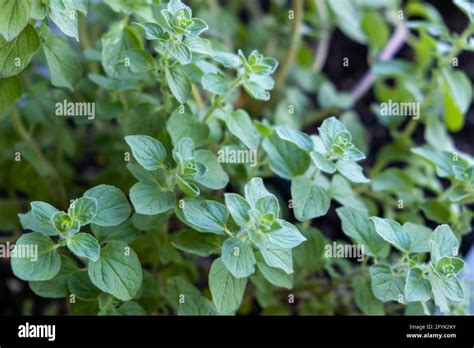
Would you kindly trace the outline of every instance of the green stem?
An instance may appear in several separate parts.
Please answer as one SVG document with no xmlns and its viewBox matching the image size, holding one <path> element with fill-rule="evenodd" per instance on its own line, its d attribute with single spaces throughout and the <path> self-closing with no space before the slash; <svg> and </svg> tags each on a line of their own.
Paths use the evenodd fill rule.
<svg viewBox="0 0 474 348">
<path fill-rule="evenodd" d="M 229 94 L 229 93 L 241 83 L 243 79 L 243 76 L 238 76 L 229 86 L 229 91 L 225 94 L 215 98 L 211 106 L 203 118 L 203 123 L 207 123 L 209 122 L 214 111 L 220 106 L 222 102 Z"/>
</svg>

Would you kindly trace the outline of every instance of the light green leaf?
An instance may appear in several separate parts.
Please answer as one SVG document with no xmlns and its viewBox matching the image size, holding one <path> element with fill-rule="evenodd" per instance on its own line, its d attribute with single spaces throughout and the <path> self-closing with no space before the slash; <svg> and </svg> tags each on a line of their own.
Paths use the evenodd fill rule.
<svg viewBox="0 0 474 348">
<path fill-rule="evenodd" d="M 336 168 L 338 172 L 351 181 L 355 183 L 367 183 L 371 181 L 363 175 L 363 170 L 361 166 L 359 166 L 356 162 L 348 160 L 339 160 L 336 164 Z"/>
<path fill-rule="evenodd" d="M 183 316 L 204 316 L 219 315 L 215 306 L 211 301 L 204 297 L 199 295 L 185 295 L 183 303 L 180 303 L 178 311 L 178 315 Z"/>
<path fill-rule="evenodd" d="M 111 242 L 101 249 L 100 257 L 98 261 L 94 262 L 89 262 L 88 267 L 88 273 L 92 283 L 101 290 L 114 296 L 120 300 L 125 301 L 133 299 L 137 294 L 141 286 L 143 277 L 140 262 L 135 252 L 126 244 L 122 242 Z"/>
<path fill-rule="evenodd" d="M 217 190 L 222 189 L 228 184 L 229 178 L 227 174 L 224 170 L 214 154 L 209 150 L 201 149 L 196 151 L 194 155 L 194 159 L 205 165 L 208 168 L 205 174 L 194 179 L 198 183 L 204 186 L 213 190 Z"/>
<path fill-rule="evenodd" d="M 329 242 L 319 230 L 315 228 L 299 225 L 299 228 L 307 240 L 307 241 L 301 244 L 292 251 L 296 264 L 304 270 L 315 271 L 321 270 L 325 264 L 326 258 L 324 254 L 325 250 L 325 247 Z"/>
<path fill-rule="evenodd" d="M 218 235 L 210 234 L 197 233 L 194 231 L 186 230 L 172 235 L 172 240 L 171 244 L 175 247 L 183 251 L 195 254 L 202 257 L 206 257 L 219 252 L 221 240 Z"/>
<path fill-rule="evenodd" d="M 146 135 L 130 135 L 125 137 L 125 140 L 130 147 L 133 155 L 137 162 L 147 170 L 151 171 L 158 169 L 163 166 L 164 161 L 166 157 L 166 150 L 160 142 L 154 138 Z"/>
<path fill-rule="evenodd" d="M 237 194 L 233 193 L 225 193 L 224 196 L 226 205 L 234 221 L 241 227 L 246 227 L 249 221 L 249 217 L 248 213 L 251 208 L 247 201 L 241 196 Z"/>
<path fill-rule="evenodd" d="M 453 3 L 467 15 L 471 23 L 472 22 L 474 21 L 474 3 L 470 0 L 454 0 Z"/>
<path fill-rule="evenodd" d="M 79 299 L 85 301 L 96 301 L 101 292 L 91 281 L 87 272 L 88 271 L 80 271 L 72 274 L 71 275 L 68 280 L 68 286 L 71 294 L 73 294 Z"/>
<path fill-rule="evenodd" d="M 203 88 L 208 91 L 214 94 L 219 95 L 225 95 L 229 92 L 229 88 L 228 83 L 226 77 L 223 73 L 219 72 L 208 73 L 204 74 L 201 78 L 201 83 Z"/>
<path fill-rule="evenodd" d="M 142 49 L 133 48 L 122 52 L 118 58 L 119 61 L 115 64 L 122 64 L 126 67 L 130 69 L 134 73 L 143 73 L 148 72 L 155 69 L 155 62 L 151 54 L 146 51 Z"/>
<path fill-rule="evenodd" d="M 429 241 L 433 232 L 431 229 L 422 225 L 416 224 L 408 222 L 403 225 L 403 229 L 407 232 L 410 237 L 411 243 L 409 252 L 413 253 L 428 252 L 430 251 Z"/>
<path fill-rule="evenodd" d="M 68 214 L 62 211 L 58 211 L 51 217 L 51 221 L 53 226 L 58 234 L 65 236 L 70 236 L 80 231 L 80 223 L 76 220 L 72 219 Z"/>
<path fill-rule="evenodd" d="M 225 227 L 229 214 L 226 207 L 222 204 L 218 202 L 210 200 L 203 200 L 187 199 L 183 202 L 184 206 L 182 210 L 185 223 L 189 224 L 192 228 L 200 232 L 205 232 L 219 234 L 224 234 Z"/>
<path fill-rule="evenodd" d="M 411 242 L 410 235 L 402 227 L 399 223 L 393 220 L 389 219 L 385 219 L 377 217 L 371 217 L 370 219 L 373 223 L 375 227 L 375 230 L 379 236 L 397 248 L 402 251 L 408 252 L 411 246 Z"/>
<path fill-rule="evenodd" d="M 13 272 L 18 278 L 27 281 L 43 281 L 52 279 L 59 271 L 61 267 L 61 258 L 50 238 L 40 233 L 32 232 L 21 236 L 17 241 L 11 255 L 11 264 Z"/>
<path fill-rule="evenodd" d="M 289 289 L 293 287 L 293 274 L 288 274 L 283 271 L 282 270 L 270 267 L 262 260 L 258 258 L 257 263 L 258 269 L 265 279 L 272 284 L 278 287 Z"/>
<path fill-rule="evenodd" d="M 358 243 L 364 247 L 364 254 L 371 256 L 381 256 L 383 257 L 387 255 L 389 250 L 388 245 L 381 236 L 377 234 L 372 223 L 370 223 L 368 215 L 364 212 L 354 208 L 348 207 L 343 207 L 335 209 L 342 223 L 342 229 L 345 234 L 353 239 Z"/>
<path fill-rule="evenodd" d="M 344 33 L 346 35 L 353 40 L 361 44 L 365 43 L 367 39 L 362 29 L 361 24 L 361 12 L 358 3 L 348 0 L 339 0 L 336 2 L 329 1 L 328 4 L 333 12 L 335 16 L 336 22 L 338 26 Z"/>
<path fill-rule="evenodd" d="M 289 249 L 293 248 L 307 240 L 299 231 L 295 226 L 288 222 L 279 218 L 277 221 L 280 227 L 275 230 L 271 230 L 268 234 L 267 233 L 269 242 L 274 246 L 281 248 Z"/>
<path fill-rule="evenodd" d="M 329 209 L 330 205 L 330 198 L 326 190 L 317 185 L 313 185 L 310 180 L 303 176 L 299 176 L 292 179 L 291 189 L 291 193 L 295 217 L 300 221 L 304 221 L 325 215 Z"/>
<path fill-rule="evenodd" d="M 250 180 L 244 187 L 245 197 L 247 201 L 250 205 L 250 207 L 256 209 L 257 201 L 261 198 L 269 196 L 275 196 L 269 192 L 265 187 L 262 178 L 256 177 Z"/>
<path fill-rule="evenodd" d="M 52 85 L 59 87 L 65 87 L 73 90 L 80 80 L 82 75 L 82 69 L 77 56 L 66 39 L 60 36 L 53 35 L 50 30 L 45 26 L 40 27 L 40 33 L 43 43 L 42 47 L 44 51 L 50 72 Z"/>
<path fill-rule="evenodd" d="M 332 161 L 328 159 L 323 155 L 317 152 L 313 151 L 310 154 L 311 158 L 315 164 L 317 168 L 323 171 L 324 172 L 332 174 L 336 171 L 336 167 Z"/>
<path fill-rule="evenodd" d="M 153 40 L 162 39 L 166 38 L 164 36 L 165 32 L 161 26 L 156 23 L 151 22 L 147 22 L 143 23 L 134 22 L 133 24 L 134 24 L 142 28 L 145 33 L 145 38 L 148 40 Z"/>
<path fill-rule="evenodd" d="M 222 245 L 221 259 L 227 269 L 234 277 L 239 278 L 247 277 L 255 272 L 255 256 L 251 245 L 248 239 L 244 241 L 238 238 L 228 238 Z"/>
<path fill-rule="evenodd" d="M 370 267 L 369 271 L 371 278 L 371 285 L 372 291 L 376 298 L 383 302 L 394 301 L 404 301 L 404 293 L 405 279 L 399 276 L 393 274 L 390 266 L 383 264 L 377 264 Z"/>
<path fill-rule="evenodd" d="M 276 134 L 273 134 L 263 140 L 263 147 L 270 158 L 270 169 L 278 175 L 286 179 L 291 179 L 296 176 L 304 174 L 308 168 L 310 163 L 310 159 L 308 153 L 302 150 L 297 146 L 291 142 L 280 139 Z"/>
<path fill-rule="evenodd" d="M 58 234 L 51 221 L 52 216 L 58 211 L 56 208 L 49 204 L 44 202 L 35 201 L 31 203 L 31 207 L 32 219 L 29 219 L 30 224 L 27 226 L 22 226 L 25 228 L 30 229 L 36 232 L 40 232 L 46 235 L 54 236 Z"/>
<path fill-rule="evenodd" d="M 10 41 L 7 41 L 0 36 L 0 78 L 10 77 L 18 74 L 28 66 L 33 56 L 39 47 L 40 43 L 39 37 L 34 27 L 28 24 L 17 37 Z"/>
<path fill-rule="evenodd" d="M 258 83 L 249 79 L 245 79 L 243 83 L 243 86 L 246 92 L 252 97 L 257 100 L 268 101 L 270 98 L 270 93 L 259 85 Z"/>
<path fill-rule="evenodd" d="M 254 150 L 258 149 L 260 141 L 260 135 L 253 124 L 251 119 L 248 114 L 243 110 L 239 109 L 225 115 L 224 120 L 229 131 L 243 143 L 249 150 Z"/>
<path fill-rule="evenodd" d="M 92 221 L 92 223 L 102 226 L 115 226 L 120 224 L 130 216 L 131 209 L 127 199 L 123 192 L 114 186 L 102 184 L 94 187 L 90 189 L 83 194 L 83 197 L 96 198 L 98 205 L 98 213 Z"/>
<path fill-rule="evenodd" d="M 87 13 L 87 8 L 84 8 L 80 2 L 76 0 L 50 0 L 49 7 L 49 16 L 51 19 L 62 32 L 68 36 L 72 37 L 79 41 L 78 30 L 78 16 L 77 9 L 85 14 Z"/>
<path fill-rule="evenodd" d="M 166 79 L 169 87 L 172 93 L 179 103 L 184 104 L 187 100 L 191 92 L 191 82 L 189 78 L 184 71 L 179 68 L 175 67 L 170 67 L 165 70 Z"/>
<path fill-rule="evenodd" d="M 341 176 L 336 174 L 331 181 L 329 193 L 333 199 L 345 206 L 348 206 L 360 210 L 367 213 L 367 208 L 353 191 L 349 183 L 346 179 Z"/>
<path fill-rule="evenodd" d="M 242 301 L 247 282 L 247 278 L 236 278 L 229 272 L 220 258 L 218 258 L 212 263 L 209 274 L 209 286 L 212 296 L 213 302 L 220 314 L 232 314 L 238 309 Z"/>
<path fill-rule="evenodd" d="M 448 225 L 444 224 L 437 227 L 432 234 L 430 240 L 432 250 L 431 257 L 435 265 L 436 265 L 439 260 L 438 258 L 445 257 L 452 257 L 457 256 L 459 247 L 459 242 L 457 238 L 452 230 Z M 433 253 L 433 248 L 435 248 L 435 253 Z"/>
<path fill-rule="evenodd" d="M 423 271 L 418 268 L 413 268 L 408 271 L 405 287 L 405 298 L 406 302 L 417 302 L 419 301 L 424 302 L 429 300 L 431 296 L 431 288 L 429 280 L 425 279 L 423 275 Z"/>
<path fill-rule="evenodd" d="M 98 206 L 97 200 L 94 198 L 89 198 L 81 197 L 83 198 L 76 199 L 71 203 L 68 210 L 68 214 L 72 219 L 76 220 L 83 226 L 90 223 L 94 219 L 97 214 Z"/>
<path fill-rule="evenodd" d="M 314 147 L 313 141 L 307 134 L 297 130 L 293 129 L 288 126 L 275 126 L 275 131 L 279 138 L 287 141 L 291 142 L 296 145 L 301 149 L 307 151 L 312 151 Z"/>
<path fill-rule="evenodd" d="M 205 145 L 208 139 L 209 135 L 209 129 L 207 125 L 200 122 L 195 118 L 195 116 L 188 112 L 180 113 L 177 108 L 171 115 L 166 124 L 166 128 L 171 137 L 174 145 L 179 139 L 187 137 L 191 139 L 196 147 L 199 147 Z"/>
<path fill-rule="evenodd" d="M 288 274 L 293 273 L 293 262 L 291 249 L 285 249 L 273 247 L 267 248 L 260 248 L 260 251 L 265 261 L 268 266 L 281 269 Z"/>
<path fill-rule="evenodd" d="M 67 247 L 77 256 L 86 258 L 94 262 L 98 260 L 100 255 L 100 247 L 98 241 L 91 234 L 85 233 L 78 233 L 67 239 Z"/>
<path fill-rule="evenodd" d="M 17 36 L 24 28 L 28 23 L 30 17 L 31 5 L 30 1 L 6 0 L 0 0 L 0 7 L 2 10 L 0 13 L 0 34 L 4 37 L 6 41 L 10 41 Z"/>
<path fill-rule="evenodd" d="M 130 199 L 137 213 L 145 215 L 154 215 L 162 213 L 174 207 L 176 198 L 174 192 L 170 191 L 164 191 L 154 184 L 141 182 L 136 182 L 130 190 Z"/>
<path fill-rule="evenodd" d="M 64 255 L 61 255 L 61 266 L 60 270 L 53 278 L 49 280 L 39 281 L 33 281 L 29 282 L 29 286 L 36 295 L 47 298 L 63 298 L 67 297 L 69 293 L 68 284 L 69 279 L 73 274 L 79 270 L 71 259 Z"/>
</svg>

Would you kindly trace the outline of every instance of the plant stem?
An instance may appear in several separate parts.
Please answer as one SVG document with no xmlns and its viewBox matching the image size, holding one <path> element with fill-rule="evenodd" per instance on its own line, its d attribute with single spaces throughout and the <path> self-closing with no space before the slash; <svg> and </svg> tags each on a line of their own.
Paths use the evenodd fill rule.
<svg viewBox="0 0 474 348">
<path fill-rule="evenodd" d="M 326 61 L 329 48 L 330 37 L 329 26 L 329 16 L 326 5 L 324 0 L 314 0 L 318 11 L 321 24 L 321 29 L 319 41 L 316 54 L 315 59 L 312 66 L 312 71 L 316 73 L 321 71 Z"/>
<path fill-rule="evenodd" d="M 194 83 L 192 85 L 192 94 L 195 101 L 199 108 L 201 108 L 201 109 L 205 107 L 204 103 L 199 92 L 199 91 Z"/>
<path fill-rule="evenodd" d="M 219 107 L 223 100 L 227 97 L 230 92 L 240 84 L 243 78 L 243 76 L 238 76 L 229 86 L 229 91 L 225 94 L 215 98 L 211 106 L 203 118 L 203 122 L 205 123 L 209 122 L 214 111 Z"/>
<path fill-rule="evenodd" d="M 294 9 L 294 17 L 292 25 L 290 41 L 290 46 L 284 62 L 279 70 L 275 80 L 276 84 L 275 90 L 281 87 L 282 84 L 286 78 L 290 68 L 296 55 L 297 49 L 298 48 L 301 36 L 301 26 L 303 22 L 303 18 L 304 4 L 303 0 L 293 0 L 292 5 Z"/>
</svg>

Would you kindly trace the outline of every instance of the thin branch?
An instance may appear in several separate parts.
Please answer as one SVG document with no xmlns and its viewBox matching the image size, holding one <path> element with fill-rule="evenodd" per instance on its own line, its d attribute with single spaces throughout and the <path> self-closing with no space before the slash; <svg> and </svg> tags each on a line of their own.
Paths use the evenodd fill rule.
<svg viewBox="0 0 474 348">
<path fill-rule="evenodd" d="M 329 29 L 329 14 L 324 0 L 315 0 L 316 7 L 319 15 L 321 26 L 319 41 L 316 54 L 315 59 L 312 66 L 312 71 L 316 73 L 321 71 L 326 61 L 329 49 L 330 37 L 331 37 Z"/>
<path fill-rule="evenodd" d="M 281 66 L 276 77 L 276 85 L 275 89 L 279 89 L 286 78 L 290 68 L 296 55 L 297 49 L 298 48 L 301 36 L 301 26 L 303 22 L 303 16 L 304 4 L 303 0 L 293 0 L 294 16 L 292 27 L 290 42 L 290 46 L 287 54 L 285 60 Z"/>
<path fill-rule="evenodd" d="M 378 57 L 378 61 L 380 62 L 389 60 L 397 53 L 404 43 L 408 35 L 409 31 L 402 23 L 396 29 L 392 36 Z M 352 90 L 350 94 L 355 103 L 369 90 L 375 81 L 375 74 L 370 70 L 365 73 L 363 77 Z"/>
</svg>

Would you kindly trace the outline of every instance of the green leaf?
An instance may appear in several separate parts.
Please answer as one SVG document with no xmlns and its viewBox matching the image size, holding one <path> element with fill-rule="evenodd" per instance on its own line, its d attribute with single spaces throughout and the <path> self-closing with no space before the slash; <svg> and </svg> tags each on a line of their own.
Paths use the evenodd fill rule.
<svg viewBox="0 0 474 348">
<path fill-rule="evenodd" d="M 384 20 L 384 18 L 378 11 L 372 10 L 364 11 L 363 16 L 362 14 L 361 28 L 365 34 L 370 45 L 370 47 L 377 51 L 384 47 L 390 35 L 390 31 L 387 25 Z"/>
<path fill-rule="evenodd" d="M 174 207 L 176 198 L 174 191 L 164 191 L 155 184 L 140 182 L 136 182 L 130 190 L 130 199 L 137 213 L 145 215 L 153 215 L 165 212 Z"/>
<path fill-rule="evenodd" d="M 139 164 L 147 170 L 152 171 L 158 169 L 163 166 L 164 161 L 166 157 L 166 150 L 160 142 L 154 138 L 146 135 L 130 135 L 125 137 L 125 140 L 130 147 L 133 155 Z"/>
<path fill-rule="evenodd" d="M 42 47 L 45 54 L 51 77 L 51 81 L 54 86 L 68 88 L 73 90 L 80 80 L 82 75 L 82 69 L 77 56 L 66 39 L 60 36 L 53 35 L 50 30 L 45 26 L 40 27 L 40 33 L 43 45 Z"/>
<path fill-rule="evenodd" d="M 466 74 L 461 71 L 454 71 L 444 68 L 442 72 L 443 77 L 449 89 L 449 91 L 457 106 L 463 114 L 467 111 L 472 101 L 472 85 L 469 79 Z"/>
<path fill-rule="evenodd" d="M 257 100 L 266 101 L 270 100 L 270 93 L 259 85 L 258 83 L 249 79 L 244 79 L 243 86 L 246 92 L 253 98 Z"/>
<path fill-rule="evenodd" d="M 419 268 L 413 268 L 408 271 L 405 287 L 405 298 L 406 302 L 417 302 L 419 301 L 424 302 L 429 300 L 431 296 L 431 288 L 429 280 L 425 279 L 423 275 L 423 271 Z"/>
<path fill-rule="evenodd" d="M 145 73 L 155 69 L 155 62 L 151 54 L 146 51 L 142 49 L 133 48 L 122 52 L 118 58 L 119 62 L 115 64 L 122 64 L 126 67 L 130 69 L 134 73 Z"/>
<path fill-rule="evenodd" d="M 72 37 L 79 41 L 78 30 L 78 18 L 77 9 L 85 14 L 87 13 L 87 9 L 80 5 L 80 1 L 74 0 L 50 0 L 49 7 L 49 16 L 51 19 L 62 32 L 68 36 Z"/>
<path fill-rule="evenodd" d="M 228 175 L 224 170 L 214 154 L 209 150 L 201 149 L 196 151 L 194 155 L 194 159 L 207 167 L 207 171 L 203 175 L 198 177 L 194 179 L 195 181 L 203 186 L 213 190 L 218 190 L 222 189 L 228 185 L 229 179 Z"/>
<path fill-rule="evenodd" d="M 98 208 L 98 213 L 92 221 L 92 223 L 102 226 L 115 226 L 120 224 L 130 216 L 131 209 L 127 199 L 123 192 L 114 186 L 102 184 L 94 187 L 90 189 L 83 194 L 83 197 L 95 198 L 97 200 Z"/>
<path fill-rule="evenodd" d="M 471 23 L 472 22 L 474 21 L 474 3 L 471 2 L 473 1 L 467 0 L 454 0 L 453 3 L 467 15 Z"/>
<path fill-rule="evenodd" d="M 367 213 L 367 208 L 353 191 L 349 183 L 346 179 L 339 175 L 334 175 L 330 185 L 330 189 L 329 190 L 330 196 L 343 205 L 351 207 L 362 211 Z"/>
<path fill-rule="evenodd" d="M 185 221 L 189 226 L 198 231 L 219 234 L 224 234 L 225 226 L 229 216 L 227 209 L 224 205 L 218 202 L 210 200 L 203 200 L 187 199 L 183 202 L 184 206 L 182 210 Z"/>
<path fill-rule="evenodd" d="M 432 233 L 431 229 L 422 225 L 416 224 L 408 222 L 403 225 L 403 230 L 405 230 L 410 237 L 411 243 L 409 252 L 412 253 L 429 252 L 430 250 L 429 240 L 430 240 Z"/>
<path fill-rule="evenodd" d="M 135 252 L 126 244 L 122 242 L 111 242 L 101 249 L 100 257 L 98 261 L 94 262 L 89 262 L 88 267 L 88 273 L 92 283 L 101 290 L 114 296 L 120 300 L 125 301 L 133 299 L 137 294 L 141 286 L 143 277 L 140 262 Z"/>
<path fill-rule="evenodd" d="M 51 279 L 58 273 L 61 267 L 61 258 L 50 238 L 40 233 L 32 232 L 21 236 L 17 241 L 11 255 L 11 264 L 13 272 L 18 278 L 27 281 L 43 281 Z"/>
<path fill-rule="evenodd" d="M 27 226 L 23 225 L 24 228 L 30 229 L 36 232 L 40 232 L 46 235 L 54 236 L 58 234 L 52 223 L 51 219 L 54 214 L 58 212 L 56 208 L 49 204 L 44 202 L 35 201 L 31 203 L 31 210 L 32 218 L 28 220 L 31 223 Z"/>
<path fill-rule="evenodd" d="M 171 115 L 166 124 L 166 128 L 174 144 L 180 139 L 186 137 L 190 138 L 193 142 L 195 147 L 199 147 L 206 144 L 209 136 L 209 129 L 207 125 L 200 122 L 190 112 L 180 113 L 178 108 Z"/>
<path fill-rule="evenodd" d="M 314 144 L 311 138 L 306 134 L 297 130 L 293 129 L 288 126 L 275 126 L 275 131 L 279 138 L 290 142 L 296 145 L 301 149 L 307 151 L 312 151 L 314 147 Z"/>
<path fill-rule="evenodd" d="M 187 46 L 185 44 L 171 40 L 171 41 L 168 42 L 167 47 L 168 51 L 172 57 L 178 61 L 181 65 L 185 65 L 190 63 L 192 58 L 192 56 L 191 52 Z M 179 101 L 178 97 L 177 98 Z"/>
<path fill-rule="evenodd" d="M 339 160 L 336 164 L 336 168 L 338 172 L 351 181 L 355 183 L 367 183 L 371 181 L 363 175 L 363 170 L 361 166 L 359 166 L 356 162 L 348 160 Z"/>
<path fill-rule="evenodd" d="M 247 278 L 236 278 L 229 272 L 220 258 L 218 258 L 212 263 L 209 274 L 209 288 L 211 292 L 214 305 L 216 306 L 217 310 L 220 314 L 230 314 L 235 312 L 239 308 L 242 301 L 247 282 Z"/>
<path fill-rule="evenodd" d="M 225 95 L 229 92 L 229 88 L 228 83 L 224 74 L 219 72 L 208 73 L 204 74 L 201 78 L 201 83 L 203 88 L 208 91 L 214 94 L 219 95 Z"/>
<path fill-rule="evenodd" d="M 207 234 L 197 233 L 194 231 L 186 230 L 172 235 L 172 240 L 171 244 L 175 247 L 183 251 L 198 255 L 198 256 L 205 257 L 218 253 L 220 246 L 221 239 L 217 235 L 211 234 Z"/>
<path fill-rule="evenodd" d="M 362 29 L 361 24 L 361 13 L 358 4 L 353 2 L 349 0 L 339 0 L 337 3 L 329 1 L 328 4 L 335 16 L 336 22 L 338 26 L 343 32 L 346 35 L 353 40 L 361 44 L 365 43 L 367 39 Z"/>
<path fill-rule="evenodd" d="M 332 161 L 328 159 L 323 155 L 317 152 L 313 151 L 310 154 L 311 158 L 318 169 L 322 170 L 324 172 L 332 174 L 336 171 L 336 167 Z"/>
<path fill-rule="evenodd" d="M 304 174 L 310 165 L 310 159 L 308 153 L 302 150 L 297 146 L 291 142 L 280 139 L 276 134 L 273 134 L 263 140 L 263 147 L 270 158 L 270 169 L 278 175 L 286 179 L 291 179 L 296 176 Z"/>
<path fill-rule="evenodd" d="M 140 235 L 140 231 L 133 226 L 131 219 L 129 219 L 116 226 L 111 226 L 105 227 L 97 225 L 91 225 L 92 231 L 101 244 L 102 243 L 117 240 L 122 241 L 126 243 L 130 243 L 137 239 Z"/>
<path fill-rule="evenodd" d="M 319 135 L 326 149 L 329 150 L 331 149 L 336 138 L 336 137 L 342 133 L 350 135 L 347 130 L 347 129 L 343 123 L 339 121 L 336 117 L 332 116 L 324 120 L 321 126 L 318 127 Z"/>
<path fill-rule="evenodd" d="M 351 285 L 354 292 L 354 300 L 356 305 L 362 310 L 363 314 L 368 315 L 384 315 L 385 313 L 383 303 L 376 298 L 373 294 L 371 290 L 370 282 L 369 280 L 359 276 L 354 278 Z"/>
<path fill-rule="evenodd" d="M 250 180 L 244 187 L 245 197 L 247 201 L 250 205 L 250 207 L 256 209 L 257 201 L 261 198 L 269 196 L 275 196 L 269 192 L 265 187 L 262 178 L 256 177 Z"/>
<path fill-rule="evenodd" d="M 68 210 L 68 214 L 72 219 L 76 220 L 83 226 L 89 224 L 94 219 L 97 214 L 98 206 L 97 200 L 94 198 L 87 198 L 81 197 L 83 198 L 76 199 L 71 203 Z"/>
<path fill-rule="evenodd" d="M 435 253 L 431 252 L 431 257 L 435 264 L 435 266 L 441 257 L 452 257 L 457 256 L 459 247 L 459 242 L 457 238 L 452 230 L 448 225 L 444 224 L 437 227 L 432 234 L 430 240 L 432 248 L 436 248 Z"/>
<path fill-rule="evenodd" d="M 299 176 L 292 179 L 291 189 L 291 193 L 295 217 L 300 221 L 304 221 L 325 215 L 329 209 L 330 205 L 330 198 L 326 190 L 317 185 L 313 185 L 310 180 L 303 176 Z"/>
<path fill-rule="evenodd" d="M 164 39 L 164 36 L 165 32 L 161 26 L 156 23 L 151 22 L 141 23 L 134 22 L 133 24 L 134 24 L 142 28 L 145 33 L 145 37 L 147 40 L 151 40 Z"/>
<path fill-rule="evenodd" d="M 199 187 L 195 184 L 191 182 L 186 180 L 179 175 L 175 173 L 176 181 L 176 182 L 180 189 L 187 195 L 192 197 L 196 197 L 200 195 L 200 191 Z"/>
<path fill-rule="evenodd" d="M 215 306 L 211 301 L 204 297 L 199 295 L 185 295 L 183 303 L 180 303 L 178 311 L 178 315 L 183 316 L 204 316 L 219 315 Z"/>
<path fill-rule="evenodd" d="M 78 233 L 67 239 L 67 247 L 77 256 L 86 258 L 95 263 L 99 258 L 100 254 L 100 247 L 98 241 L 91 234 L 85 233 Z"/>
<path fill-rule="evenodd" d="M 0 119 L 7 114 L 16 103 L 17 100 L 21 97 L 22 91 L 20 80 L 17 76 L 12 76 L 14 77 L 4 78 L 0 79 Z"/>
<path fill-rule="evenodd" d="M 302 233 L 307 240 L 306 242 L 301 244 L 293 250 L 293 254 L 296 264 L 305 270 L 316 271 L 321 270 L 324 265 L 326 258 L 324 254 L 325 246 L 329 243 L 321 232 L 317 229 L 310 227 L 305 227 L 300 225 L 299 227 Z"/>
<path fill-rule="evenodd" d="M 71 259 L 64 255 L 61 255 L 61 266 L 60 270 L 52 279 L 43 281 L 33 281 L 29 282 L 29 286 L 36 295 L 47 298 L 63 298 L 67 297 L 69 293 L 68 284 L 68 280 L 73 274 L 79 270 Z"/>
<path fill-rule="evenodd" d="M 440 307 L 441 312 L 445 313 L 449 312 L 448 299 L 455 301 L 463 301 L 465 295 L 462 287 L 457 277 L 449 277 L 445 275 L 440 274 L 432 269 L 431 269 L 428 275 L 429 282 L 430 282 L 435 304 Z"/>
<path fill-rule="evenodd" d="M 109 31 L 103 35 L 101 40 L 102 44 L 102 50 L 101 59 L 102 65 L 107 76 L 123 80 L 130 79 L 134 79 L 136 74 L 134 73 L 128 68 L 122 65 L 116 64 L 118 56 L 119 58 L 123 52 L 136 48 L 142 48 L 141 40 L 135 30 L 129 26 L 125 25 L 122 20 L 120 23 L 113 25 Z"/>
<path fill-rule="evenodd" d="M 267 248 L 261 248 L 259 249 L 265 261 L 268 266 L 281 269 L 288 274 L 293 273 L 293 262 L 291 249 L 285 249 L 273 247 Z"/>
<path fill-rule="evenodd" d="M 410 150 L 414 153 L 426 159 L 432 163 L 436 166 L 436 173 L 441 177 L 455 176 L 455 173 L 453 169 L 454 166 L 467 167 L 470 165 L 465 160 L 460 157 L 459 156 L 458 161 L 454 161 L 453 154 L 449 152 L 445 151 L 440 151 L 432 148 L 428 146 L 423 146 Z"/>
<path fill-rule="evenodd" d="M 33 56 L 39 47 L 40 43 L 39 37 L 34 27 L 28 24 L 17 37 L 10 41 L 7 41 L 0 36 L 0 78 L 4 78 L 14 76 L 18 74 L 28 66 Z"/>
<path fill-rule="evenodd" d="M 175 67 L 167 67 L 165 70 L 166 79 L 169 87 L 172 93 L 179 103 L 184 104 L 187 100 L 191 92 L 191 82 L 189 78 L 186 73 L 179 68 Z"/>
<path fill-rule="evenodd" d="M 399 223 L 393 220 L 389 219 L 385 219 L 377 217 L 371 217 L 370 219 L 373 223 L 375 227 L 375 230 L 379 236 L 397 248 L 402 251 L 408 252 L 411 246 L 411 242 L 410 235 L 402 227 Z"/>
<path fill-rule="evenodd" d="M 221 259 L 227 269 L 234 277 L 239 278 L 247 277 L 255 272 L 255 256 L 250 242 L 248 239 L 244 241 L 238 238 L 228 238 L 222 245 Z"/>
<path fill-rule="evenodd" d="M 234 221 L 241 227 L 246 227 L 248 224 L 250 219 L 248 213 L 251 208 L 247 201 L 241 196 L 237 194 L 233 193 L 225 193 L 224 196 L 226 205 Z"/>
<path fill-rule="evenodd" d="M 97 301 L 98 296 L 102 293 L 91 281 L 87 271 L 79 271 L 71 274 L 68 280 L 68 286 L 70 293 L 75 295 L 79 299 L 85 301 Z"/>
<path fill-rule="evenodd" d="M 376 298 L 383 302 L 394 301 L 404 301 L 404 293 L 405 279 L 399 276 L 393 274 L 390 266 L 383 264 L 377 264 L 370 267 L 369 271 L 371 278 L 371 285 L 372 291 Z"/>
<path fill-rule="evenodd" d="M 380 256 L 382 257 L 387 256 L 389 250 L 388 245 L 381 236 L 377 234 L 372 223 L 370 223 L 368 215 L 364 212 L 354 208 L 348 207 L 343 207 L 336 209 L 336 211 L 342 223 L 342 229 L 345 234 L 353 239 L 358 243 L 364 247 L 364 254 L 371 256 Z"/>
<path fill-rule="evenodd" d="M 186 138 L 181 138 L 177 140 L 173 148 L 173 149 L 172 153 L 174 161 L 182 166 L 186 163 L 186 162 L 194 157 L 195 147 L 194 149 L 194 144 L 191 138 L 185 137 Z"/>
<path fill-rule="evenodd" d="M 272 284 L 278 287 L 289 289 L 293 287 L 293 274 L 288 274 L 283 271 L 282 270 L 270 267 L 262 260 L 258 258 L 257 263 L 258 269 L 265 279 Z"/>
<path fill-rule="evenodd" d="M 58 234 L 65 236 L 71 236 L 76 233 L 80 231 L 80 223 L 76 220 L 72 219 L 66 212 L 58 211 L 51 217 L 51 221 L 53 226 Z"/>
<path fill-rule="evenodd" d="M 24 28 L 28 23 L 30 17 L 31 5 L 30 1 L 4 0 L 0 0 L 0 7 L 2 10 L 0 13 L 0 34 L 4 37 L 6 41 L 10 41 L 17 36 Z"/>
<path fill-rule="evenodd" d="M 455 257 L 443 257 L 441 258 L 440 258 L 436 265 L 436 268 L 440 273 L 445 274 L 449 276 L 456 275 L 461 272 L 465 265 L 464 261 L 462 259 Z"/>
<path fill-rule="evenodd" d="M 253 124 L 251 119 L 248 114 L 243 110 L 239 109 L 230 113 L 226 113 L 224 120 L 229 131 L 243 143 L 248 149 L 253 150 L 258 149 L 260 141 L 260 135 Z"/>
<path fill-rule="evenodd" d="M 299 231 L 295 226 L 288 222 L 279 218 L 276 222 L 280 225 L 277 229 L 273 229 L 267 234 L 269 242 L 275 247 L 291 249 L 306 241 L 306 239 Z"/>
</svg>

